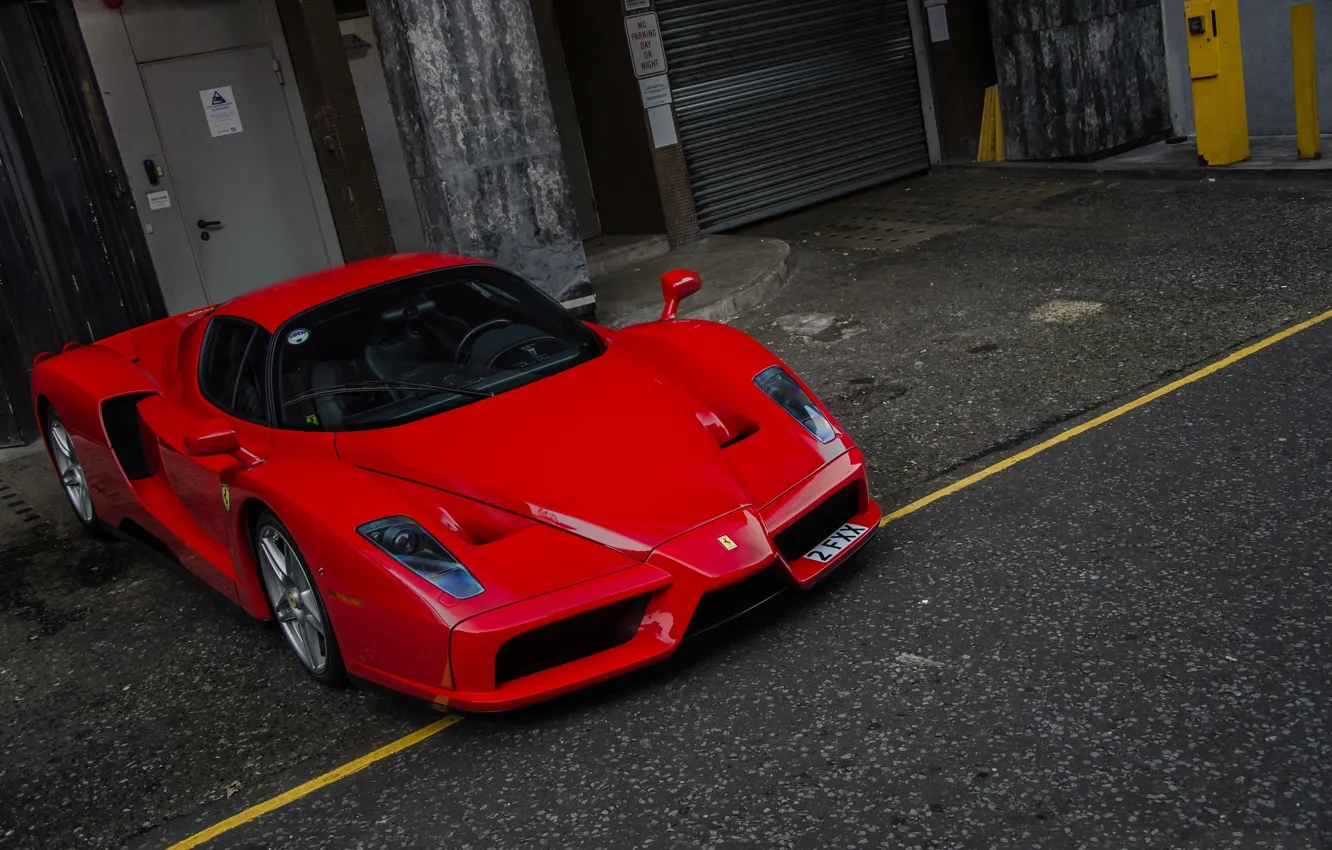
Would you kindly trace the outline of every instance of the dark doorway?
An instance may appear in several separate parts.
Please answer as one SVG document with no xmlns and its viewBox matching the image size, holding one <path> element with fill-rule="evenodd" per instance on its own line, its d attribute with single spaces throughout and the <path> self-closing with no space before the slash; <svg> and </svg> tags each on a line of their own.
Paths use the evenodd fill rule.
<svg viewBox="0 0 1332 850">
<path fill-rule="evenodd" d="M 555 11 L 602 233 L 607 234 L 653 234 L 666 232 L 639 85 L 634 76 L 625 32 L 623 0 L 555 0 Z"/>
<path fill-rule="evenodd" d="M 935 94 L 943 155 L 947 160 L 974 160 L 977 156 L 986 89 L 997 82 L 993 46 L 986 0 L 949 0 L 943 7 L 947 28 L 936 27 L 932 34 L 928 31 Z"/>
<path fill-rule="evenodd" d="M 29 396 L 30 361 L 39 351 L 56 351 L 68 341 L 91 342 L 166 314 L 99 92 L 70 2 L 0 2 L 0 279 L 6 284 L 0 288 L 0 446 L 24 442 L 37 436 Z"/>
</svg>

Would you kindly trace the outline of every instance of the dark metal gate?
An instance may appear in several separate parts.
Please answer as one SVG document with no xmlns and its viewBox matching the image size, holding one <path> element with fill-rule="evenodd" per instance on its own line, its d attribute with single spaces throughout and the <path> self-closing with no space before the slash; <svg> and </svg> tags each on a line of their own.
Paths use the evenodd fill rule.
<svg viewBox="0 0 1332 850">
<path fill-rule="evenodd" d="M 689 169 L 699 223 L 706 231 L 724 230 L 929 169 L 929 165 L 907 0 L 656 0 L 679 129 Z"/>
<path fill-rule="evenodd" d="M 37 352 L 57 350 L 68 341 L 90 342 L 166 314 L 90 63 L 69 0 L 0 2 L 0 446 L 24 442 L 36 436 L 29 395 L 30 362 Z"/>
</svg>

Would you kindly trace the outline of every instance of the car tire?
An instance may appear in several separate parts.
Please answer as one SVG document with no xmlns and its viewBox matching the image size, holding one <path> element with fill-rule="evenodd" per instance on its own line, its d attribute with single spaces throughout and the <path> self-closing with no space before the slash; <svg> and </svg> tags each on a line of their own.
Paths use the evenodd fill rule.
<svg viewBox="0 0 1332 850">
<path fill-rule="evenodd" d="M 47 413 L 43 435 L 59 481 L 74 514 L 83 530 L 92 537 L 105 540 L 110 537 L 98 517 L 87 480 L 71 437 L 59 415 L 52 409 Z"/>
<path fill-rule="evenodd" d="M 273 512 L 265 509 L 255 521 L 252 537 L 253 548 L 264 592 L 273 620 L 287 645 L 310 676 L 324 685 L 337 686 L 347 683 L 347 676 L 339 646 L 321 594 L 315 582 L 313 573 L 289 531 Z"/>
</svg>

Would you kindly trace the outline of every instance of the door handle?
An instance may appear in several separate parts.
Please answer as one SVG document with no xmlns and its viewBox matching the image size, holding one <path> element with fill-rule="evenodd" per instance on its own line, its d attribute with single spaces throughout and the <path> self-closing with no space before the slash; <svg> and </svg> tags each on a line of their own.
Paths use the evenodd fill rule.
<svg viewBox="0 0 1332 850">
<path fill-rule="evenodd" d="M 199 219 L 197 222 L 197 228 L 204 229 L 213 228 L 222 226 L 222 221 L 211 221 L 203 219 Z"/>
</svg>

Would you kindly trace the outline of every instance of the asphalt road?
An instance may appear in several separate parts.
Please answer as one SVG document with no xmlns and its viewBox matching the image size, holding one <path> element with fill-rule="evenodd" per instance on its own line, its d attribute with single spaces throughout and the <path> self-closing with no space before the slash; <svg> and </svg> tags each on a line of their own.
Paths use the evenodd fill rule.
<svg viewBox="0 0 1332 850">
<path fill-rule="evenodd" d="M 470 718 L 421 744 L 218 838 L 210 847 L 282 848 L 977 847 L 1317 848 L 1332 840 L 1332 624 L 1326 565 L 1332 552 L 1332 367 L 1332 327 L 1322 324 L 893 523 L 853 569 L 811 595 L 779 604 L 661 667 L 553 705 L 504 718 Z M 144 844 L 163 845 L 210 821 L 202 816 L 146 835 Z"/>
<path fill-rule="evenodd" d="M 272 847 L 301 845 L 262 835 L 291 828 L 348 790 L 360 794 L 350 843 L 378 821 L 381 795 L 389 803 L 410 801 L 446 827 L 443 834 L 482 847 L 520 834 L 507 821 L 544 809 L 552 836 L 620 830 L 631 843 L 655 819 L 682 847 L 765 821 L 763 808 L 804 844 L 815 834 L 839 838 L 873 822 L 883 831 L 864 837 L 879 844 L 890 830 L 955 835 L 960 817 L 985 821 L 995 834 L 1026 816 L 1033 833 L 1058 837 L 1045 826 L 1073 792 L 1103 801 L 1091 784 L 1070 788 L 1004 771 L 1048 755 L 1035 731 L 1060 723 L 1079 736 L 1074 708 L 1041 710 L 1031 704 L 1049 687 L 1075 694 L 1082 665 L 1148 678 L 1148 697 L 1167 685 L 1140 654 L 1181 638 L 1125 627 L 1139 638 L 1089 645 L 1076 616 L 1090 602 L 1050 598 L 1074 567 L 1031 552 L 1045 552 L 1057 538 L 1031 531 L 1038 548 L 1016 548 L 1007 542 L 1023 521 L 1048 523 L 1046 493 L 1057 493 L 1055 508 L 1102 505 L 1079 522 L 1082 534 L 1098 528 L 1099 517 L 1135 510 L 1135 526 L 1104 531 L 1107 543 L 1152 531 L 1150 554 L 1189 539 L 1156 532 L 1177 515 L 1169 492 L 1106 491 L 1110 479 L 1088 463 L 1050 465 L 1107 436 L 1088 437 L 890 527 L 855 570 L 815 594 L 777 606 L 718 637 L 689 648 L 680 659 L 558 705 L 504 720 L 469 720 L 371 769 L 357 783 L 328 790 L 218 841 L 218 846 L 268 840 Z M 1235 347 L 1331 307 L 1332 230 L 1311 224 L 1332 218 L 1332 182 L 1273 181 L 1079 183 L 1067 192 L 898 251 L 847 250 L 840 245 L 793 243 L 794 275 L 778 297 L 735 323 L 774 349 L 815 387 L 865 448 L 873 466 L 872 491 L 887 507 L 896 505 Z M 373 691 L 323 689 L 302 674 L 273 631 L 249 621 L 198 582 L 121 544 L 99 544 L 80 538 L 60 490 L 41 454 L 0 461 L 0 849 L 164 845 L 432 722 L 438 716 L 411 702 Z M 1299 545 L 1260 537 L 1278 520 L 1265 514 L 1266 497 L 1245 453 L 1229 459 L 1217 479 L 1235 474 L 1245 484 L 1206 494 L 1172 482 L 1197 518 L 1219 516 L 1249 525 L 1229 533 L 1267 545 Z M 1307 799 L 1316 769 L 1293 767 L 1289 786 L 1266 788 L 1258 815 Z M 1057 654 L 1030 656 L 1037 613 L 1066 612 L 1048 625 Z M 1318 597 L 1290 579 L 1268 591 L 1276 604 L 1312 605 Z M 1126 469 L 1152 445 L 1171 456 L 1188 438 L 1145 439 L 1124 451 Z M 1259 728 L 1263 716 L 1230 714 L 1212 720 L 1237 735 Z M 996 659 L 961 642 L 992 648 L 1011 619 L 1017 647 Z M 823 787 L 874 789 L 865 812 Z M 399 783 L 435 764 L 462 781 Z M 998 491 L 1022 479 L 1041 489 L 1025 503 Z M 1253 658 L 1229 648 L 1225 675 L 1242 677 Z M 1030 676 L 1036 662 L 1055 666 L 1015 691 L 1001 676 Z M 1205 507 L 1235 494 L 1264 493 L 1256 505 Z M 1140 783 L 1115 794 L 1139 806 L 1142 793 L 1168 793 Z M 1123 715 L 1123 747 L 1147 709 Z M 1161 772 L 1188 750 L 1147 755 Z M 1125 594 L 1122 567 L 1097 581 Z M 1095 311 L 1051 321 L 1051 305 Z M 1269 698 L 1278 690 L 1235 691 L 1234 700 Z M 1129 433 L 1155 409 L 1106 431 Z M 421 846 L 439 846 L 440 838 L 407 832 Z M 1222 610 L 1228 618 L 1248 600 L 1237 595 Z M 1281 345 L 1308 346 L 1323 330 Z M 413 820 L 400 815 L 384 822 L 385 831 Z M 1169 593 L 1161 601 L 1160 617 L 1173 616 Z M 586 844 L 620 846 L 618 834 Z M 539 794 L 538 777 L 561 782 Z M 899 653 L 940 660 L 931 667 Z"/>
</svg>

